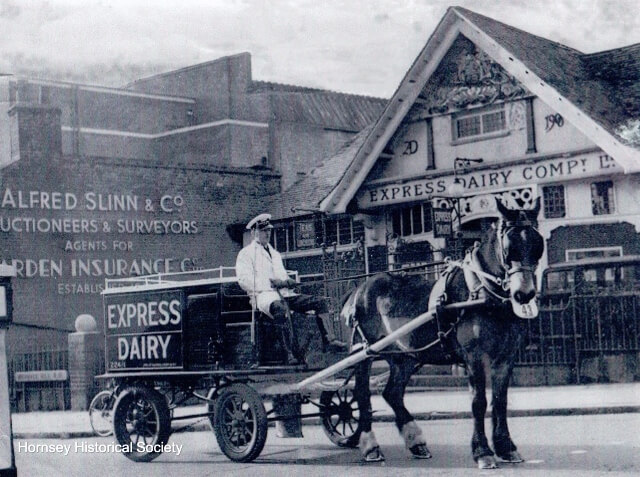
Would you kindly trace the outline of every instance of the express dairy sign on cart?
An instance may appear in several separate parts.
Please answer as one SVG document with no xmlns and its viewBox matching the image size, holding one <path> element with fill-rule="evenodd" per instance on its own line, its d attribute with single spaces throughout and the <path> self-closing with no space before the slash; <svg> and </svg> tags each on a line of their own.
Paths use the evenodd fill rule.
<svg viewBox="0 0 640 477">
<path fill-rule="evenodd" d="M 180 290 L 164 290 L 160 291 L 139 291 L 131 293 L 104 294 L 105 342 L 107 371 L 142 369 L 183 369 L 182 340 L 184 305 L 184 292 Z"/>
</svg>

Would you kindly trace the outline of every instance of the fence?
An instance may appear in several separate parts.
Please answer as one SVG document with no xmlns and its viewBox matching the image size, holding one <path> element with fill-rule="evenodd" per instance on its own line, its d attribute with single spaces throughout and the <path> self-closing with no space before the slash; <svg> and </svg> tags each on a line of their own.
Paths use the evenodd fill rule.
<svg viewBox="0 0 640 477">
<path fill-rule="evenodd" d="M 640 307 L 638 291 L 607 291 L 607 293 L 575 295 L 554 302 L 550 300 L 540 310 L 539 319 L 528 321 L 523 345 L 518 356 L 517 365 L 544 366 L 542 367 L 565 366 L 572 368 L 574 382 L 583 380 L 582 373 L 585 360 L 640 351 L 639 315 Z"/>
<path fill-rule="evenodd" d="M 565 371 L 554 378 L 563 382 L 580 382 L 591 378 L 583 376 L 585 361 L 606 357 L 628 355 L 640 352 L 640 290 L 609 289 L 605 291 L 562 297 L 543 297 L 538 319 L 526 321 L 523 342 L 516 361 L 516 366 L 534 368 L 541 372 L 540 382 L 551 382 L 549 376 L 561 368 Z M 317 292 L 323 292 L 330 300 L 332 312 L 339 312 L 339 297 L 366 278 L 368 274 L 360 273 L 360 264 L 335 255 L 325 257 L 324 280 L 313 282 Z M 445 266 L 443 262 L 419 262 L 397 266 L 397 270 L 412 273 L 424 273 L 430 279 L 435 279 Z M 640 374 L 637 363 L 631 373 Z M 607 380 L 608 376 L 598 376 L 597 379 Z M 311 282 L 306 289 L 312 293 Z M 435 256 L 440 251 L 431 251 Z"/>
<path fill-rule="evenodd" d="M 9 365 L 9 374 L 10 396 L 13 411 L 60 410 L 70 409 L 70 392 L 68 367 L 69 361 L 67 348 L 59 350 L 47 350 L 18 354 L 14 355 Z"/>
</svg>

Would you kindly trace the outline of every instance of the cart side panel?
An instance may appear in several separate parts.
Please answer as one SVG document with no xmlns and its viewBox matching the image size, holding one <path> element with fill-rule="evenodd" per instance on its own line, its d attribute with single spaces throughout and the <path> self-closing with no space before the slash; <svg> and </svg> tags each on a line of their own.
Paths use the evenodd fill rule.
<svg viewBox="0 0 640 477">
<path fill-rule="evenodd" d="M 195 293 L 187 295 L 187 314 L 184 335 L 185 365 L 190 370 L 212 369 L 223 362 L 224 329 L 220 313 L 220 291 L 209 290 L 204 293 Z"/>
<path fill-rule="evenodd" d="M 253 314 L 249 296 L 241 288 L 238 283 L 229 283 L 222 286 L 222 300 L 221 317 L 223 322 L 225 339 L 223 352 L 225 363 L 230 366 L 242 368 L 247 368 L 256 362 L 256 343 L 252 342 L 252 327 Z"/>
<path fill-rule="evenodd" d="M 185 311 L 185 294 L 180 288 L 157 291 L 138 291 L 105 295 L 104 299 L 106 371 L 111 372 L 150 369 L 184 369 L 183 353 L 183 327 Z"/>
</svg>

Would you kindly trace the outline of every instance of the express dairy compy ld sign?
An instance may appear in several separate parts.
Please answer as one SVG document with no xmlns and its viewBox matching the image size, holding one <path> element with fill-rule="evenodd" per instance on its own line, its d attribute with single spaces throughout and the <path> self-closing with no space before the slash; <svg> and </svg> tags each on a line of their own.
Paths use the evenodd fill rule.
<svg viewBox="0 0 640 477">
<path fill-rule="evenodd" d="M 180 290 L 164 290 L 134 293 L 110 294 L 105 296 L 106 363 L 108 371 L 155 368 L 168 369 L 183 369 L 182 344 L 182 331 L 184 307 L 184 293 Z"/>
</svg>

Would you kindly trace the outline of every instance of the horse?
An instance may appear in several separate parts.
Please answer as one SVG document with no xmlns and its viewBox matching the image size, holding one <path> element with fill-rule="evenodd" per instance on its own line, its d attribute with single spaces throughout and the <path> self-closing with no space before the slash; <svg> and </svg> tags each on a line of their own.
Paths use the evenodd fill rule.
<svg viewBox="0 0 640 477">
<path fill-rule="evenodd" d="M 436 318 L 427 322 L 391 346 L 356 365 L 354 394 L 360 413 L 358 432 L 345 446 L 359 446 L 364 462 L 384 461 L 384 456 L 373 433 L 369 382 L 372 360 L 385 360 L 389 366 L 389 378 L 382 395 L 394 412 L 396 425 L 411 456 L 427 460 L 431 455 L 422 431 L 404 405 L 404 393 L 412 374 L 425 364 L 460 364 L 466 367 L 472 396 L 473 434 L 471 442 L 472 455 L 480 469 L 497 468 L 497 457 L 506 462 L 517 463 L 523 460 L 510 436 L 507 421 L 507 392 L 526 319 L 537 316 L 535 297 L 537 293 L 535 272 L 544 249 L 544 241 L 536 229 L 540 203 L 538 197 L 531 209 L 509 209 L 496 199 L 499 219 L 476 245 L 467 251 L 464 260 L 448 262 L 445 272 L 434 282 L 417 275 L 382 273 L 369 278 L 353 290 L 345 300 L 342 312 L 353 328 L 352 348 L 365 347 L 427 310 L 435 310 Z M 492 392 L 493 451 L 485 433 L 484 419 L 487 407 L 486 388 L 487 383 L 486 366 L 490 367 Z M 480 307 L 445 313 L 443 305 L 470 301 L 485 303 Z"/>
</svg>

